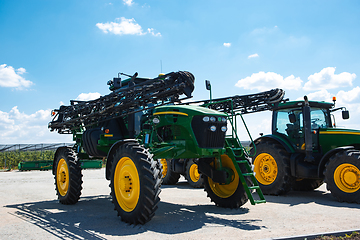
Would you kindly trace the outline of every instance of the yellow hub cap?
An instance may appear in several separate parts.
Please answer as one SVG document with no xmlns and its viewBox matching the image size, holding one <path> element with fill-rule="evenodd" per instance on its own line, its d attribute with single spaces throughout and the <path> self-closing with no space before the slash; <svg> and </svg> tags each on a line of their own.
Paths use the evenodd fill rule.
<svg viewBox="0 0 360 240">
<path fill-rule="evenodd" d="M 61 196 L 65 196 L 68 190 L 69 186 L 69 172 L 67 164 L 65 160 L 66 159 L 61 158 L 58 162 L 57 167 L 57 184 L 58 192 L 59 192 Z"/>
<path fill-rule="evenodd" d="M 231 169 L 235 175 L 233 177 L 232 181 L 228 184 L 226 185 L 213 182 L 209 177 L 208 179 L 210 188 L 211 188 L 214 193 L 218 196 L 222 198 L 227 198 L 233 195 L 237 189 L 239 182 L 239 177 L 233 164 L 231 159 L 226 155 L 222 155 L 221 157 L 222 167 Z"/>
<path fill-rule="evenodd" d="M 360 188 L 360 173 L 359 169 L 355 166 L 351 164 L 347 163 L 344 163 L 337 167 L 334 172 L 334 181 L 338 188 L 344 192 L 349 193 L 353 193 L 359 190 Z"/>
<path fill-rule="evenodd" d="M 198 167 L 197 164 L 193 163 L 190 167 L 189 171 L 189 175 L 192 181 L 195 182 L 199 181 L 200 177 L 200 175 L 198 171 Z"/>
<path fill-rule="evenodd" d="M 167 162 L 166 159 L 161 159 L 160 162 L 161 164 L 163 169 L 162 174 L 162 178 L 164 178 L 166 176 L 168 168 L 167 166 Z"/>
<path fill-rule="evenodd" d="M 122 157 L 117 164 L 114 175 L 114 189 L 117 201 L 122 209 L 127 212 L 131 212 L 137 205 L 140 193 L 140 184 L 139 175 L 136 167 L 134 163 L 131 159 L 127 157 Z"/>
<path fill-rule="evenodd" d="M 254 163 L 254 170 L 257 181 L 264 185 L 268 185 L 272 184 L 275 180 L 277 176 L 278 172 L 278 169 L 277 164 L 275 160 L 270 154 L 266 153 L 261 153 L 255 158 Z"/>
</svg>

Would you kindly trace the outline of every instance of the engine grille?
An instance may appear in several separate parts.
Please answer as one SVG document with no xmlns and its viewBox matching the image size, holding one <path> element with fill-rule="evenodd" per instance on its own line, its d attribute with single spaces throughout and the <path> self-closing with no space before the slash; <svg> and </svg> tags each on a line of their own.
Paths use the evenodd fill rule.
<svg viewBox="0 0 360 240">
<path fill-rule="evenodd" d="M 218 117 L 215 117 L 217 121 L 213 122 L 204 122 L 203 119 L 204 116 L 194 116 L 191 125 L 197 141 L 199 145 L 200 148 L 223 148 L 225 143 L 225 138 L 226 132 L 221 131 L 221 127 L 225 126 L 228 124 L 226 122 L 218 121 Z M 210 127 L 215 125 L 216 129 L 215 131 L 210 131 Z"/>
</svg>

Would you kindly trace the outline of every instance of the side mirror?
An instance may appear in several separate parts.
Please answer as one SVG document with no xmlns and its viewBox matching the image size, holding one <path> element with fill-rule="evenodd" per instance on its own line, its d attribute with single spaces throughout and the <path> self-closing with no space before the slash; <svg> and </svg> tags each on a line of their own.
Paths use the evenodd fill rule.
<svg viewBox="0 0 360 240">
<path fill-rule="evenodd" d="M 349 111 L 348 110 L 344 110 L 343 112 L 342 110 L 342 117 L 344 120 L 349 119 Z"/>
<path fill-rule="evenodd" d="M 295 123 L 296 121 L 296 117 L 294 113 L 291 113 L 288 115 L 290 123 Z"/>
<path fill-rule="evenodd" d="M 205 80 L 206 88 L 207 90 L 211 90 L 211 85 L 209 80 Z"/>
</svg>

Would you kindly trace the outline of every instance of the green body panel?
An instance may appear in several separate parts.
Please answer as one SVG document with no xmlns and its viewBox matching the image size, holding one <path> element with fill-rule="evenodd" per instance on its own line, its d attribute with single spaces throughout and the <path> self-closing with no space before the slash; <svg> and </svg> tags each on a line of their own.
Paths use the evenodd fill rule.
<svg viewBox="0 0 360 240">
<path fill-rule="evenodd" d="M 323 129 L 322 127 L 319 131 L 319 142 L 323 153 L 325 153 L 335 148 L 343 146 L 354 146 L 356 147 L 360 145 L 360 131 L 358 130 L 344 129 L 337 129 L 333 128 Z"/>
<path fill-rule="evenodd" d="M 18 168 L 20 171 L 37 170 L 51 170 L 53 166 L 53 160 L 48 160 L 44 161 L 37 161 L 21 162 L 18 164 Z M 102 168 L 102 161 L 100 160 L 80 160 L 82 170 L 83 169 L 89 169 L 98 168 Z"/>
<path fill-rule="evenodd" d="M 47 160 L 49 161 L 39 161 L 23 162 L 19 162 L 18 167 L 18 168 L 20 171 L 33 170 L 50 170 L 52 169 L 53 161 L 51 160 Z"/>
<path fill-rule="evenodd" d="M 163 106 L 155 108 L 150 122 L 152 130 L 143 135 L 143 141 L 150 150 L 150 152 L 154 154 L 154 158 L 163 158 L 167 159 L 180 158 L 194 158 L 219 156 L 225 152 L 224 145 L 220 148 L 200 148 L 193 130 L 192 121 L 195 116 L 204 116 L 215 117 L 217 121 L 226 118 L 226 114 L 206 108 L 198 106 L 176 105 L 171 105 L 167 106 Z M 154 123 L 153 118 L 159 119 L 159 123 Z M 160 137 L 158 133 L 161 131 L 165 137 Z"/>
<path fill-rule="evenodd" d="M 285 109 L 299 107 L 303 106 L 304 102 L 305 101 L 288 101 L 280 103 L 279 102 L 277 109 Z M 332 103 L 321 101 L 309 101 L 310 106 L 316 106 L 324 108 L 329 109 L 333 107 L 334 107 L 334 103 Z"/>
</svg>

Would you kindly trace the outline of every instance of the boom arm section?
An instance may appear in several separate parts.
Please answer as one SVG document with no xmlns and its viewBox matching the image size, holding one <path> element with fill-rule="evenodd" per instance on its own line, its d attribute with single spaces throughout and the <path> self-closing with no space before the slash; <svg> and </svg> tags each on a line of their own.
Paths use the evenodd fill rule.
<svg viewBox="0 0 360 240">
<path fill-rule="evenodd" d="M 147 79 L 137 78 L 137 73 L 128 80 L 126 85 L 115 90 L 111 93 L 94 100 L 88 101 L 71 101 L 71 106 L 62 106 L 58 109 L 54 110 L 55 116 L 48 126 L 52 132 L 55 130 L 60 134 L 64 133 L 68 134 L 76 132 L 77 129 L 89 126 L 115 118 L 124 116 L 141 111 L 153 108 L 153 107 L 176 102 L 180 102 L 184 99 L 190 98 L 194 87 L 194 77 L 190 72 L 182 71 L 177 72 L 173 72 L 151 79 Z M 182 99 L 179 97 L 184 94 L 187 96 Z"/>
<path fill-rule="evenodd" d="M 262 92 L 256 94 L 244 95 L 238 95 L 230 97 L 220 98 L 216 99 L 199 101 L 190 103 L 191 104 L 196 103 L 201 105 L 221 112 L 225 112 L 230 113 L 239 112 L 242 114 L 252 113 L 261 111 L 270 110 L 277 106 L 283 99 L 285 92 L 281 89 L 273 89 L 268 91 Z"/>
</svg>

